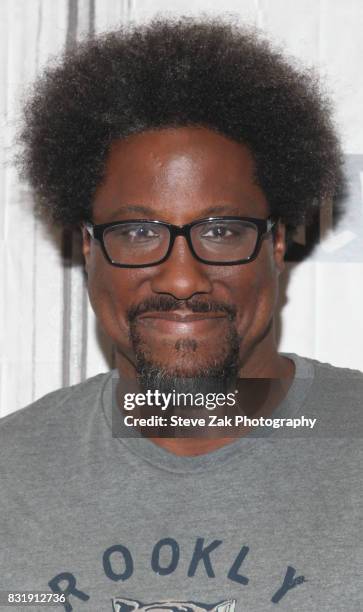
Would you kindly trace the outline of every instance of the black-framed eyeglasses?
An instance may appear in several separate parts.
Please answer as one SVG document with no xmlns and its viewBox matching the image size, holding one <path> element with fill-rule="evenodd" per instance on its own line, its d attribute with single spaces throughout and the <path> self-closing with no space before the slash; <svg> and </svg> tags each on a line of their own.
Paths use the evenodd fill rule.
<svg viewBox="0 0 363 612">
<path fill-rule="evenodd" d="M 271 218 L 263 219 L 247 217 L 225 216 L 201 219 L 182 226 L 178 226 L 157 220 L 139 219 L 111 222 L 97 225 L 87 222 L 83 224 L 92 238 L 100 242 L 104 255 L 110 264 L 123 268 L 133 268 L 148 267 L 160 264 L 166 261 L 170 254 L 177 236 L 184 236 L 193 255 L 200 262 L 211 265 L 227 265 L 246 264 L 256 259 L 260 250 L 263 238 L 271 231 L 277 222 Z"/>
</svg>

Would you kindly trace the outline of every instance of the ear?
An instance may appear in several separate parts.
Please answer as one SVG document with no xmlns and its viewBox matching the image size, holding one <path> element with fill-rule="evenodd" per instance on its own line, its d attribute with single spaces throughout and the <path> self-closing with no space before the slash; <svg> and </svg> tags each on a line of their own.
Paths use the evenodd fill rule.
<svg viewBox="0 0 363 612">
<path fill-rule="evenodd" d="M 284 258 L 286 251 L 286 227 L 282 222 L 278 221 L 274 234 L 274 257 L 276 265 L 278 269 L 279 273 L 283 271 L 285 266 Z"/>
<path fill-rule="evenodd" d="M 82 251 L 85 261 L 85 268 L 87 273 L 88 273 L 88 269 L 90 256 L 91 242 L 91 238 L 89 233 L 85 226 L 81 223 L 82 243 Z"/>
</svg>

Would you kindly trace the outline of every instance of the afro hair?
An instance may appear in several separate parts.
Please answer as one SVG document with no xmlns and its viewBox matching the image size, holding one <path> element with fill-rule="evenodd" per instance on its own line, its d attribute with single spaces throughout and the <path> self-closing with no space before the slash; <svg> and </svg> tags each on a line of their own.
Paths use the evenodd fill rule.
<svg viewBox="0 0 363 612">
<path fill-rule="evenodd" d="M 303 70 L 287 59 L 253 28 L 241 27 L 221 19 L 208 18 L 201 20 L 184 17 L 171 20 L 156 19 L 145 25 L 125 27 L 84 41 L 62 55 L 55 64 L 49 65 L 35 85 L 25 105 L 20 140 L 22 147 L 20 162 L 23 174 L 35 191 L 41 209 L 48 211 L 53 221 L 67 227 L 76 227 L 83 221 L 92 220 L 92 201 L 96 188 L 102 181 L 109 147 L 113 141 L 148 130 L 192 125 L 206 127 L 248 146 L 254 157 L 257 182 L 266 195 L 272 215 L 281 219 L 290 233 L 300 224 L 309 223 L 325 198 L 336 198 L 344 187 L 343 157 L 332 118 L 331 104 L 320 88 L 318 77 L 310 70 Z"/>
</svg>

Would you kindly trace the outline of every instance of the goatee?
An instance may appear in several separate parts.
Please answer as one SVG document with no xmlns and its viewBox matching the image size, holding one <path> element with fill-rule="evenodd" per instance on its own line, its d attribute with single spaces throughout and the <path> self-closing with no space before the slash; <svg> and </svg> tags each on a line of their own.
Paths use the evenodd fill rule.
<svg viewBox="0 0 363 612">
<path fill-rule="evenodd" d="M 209 393 L 226 393 L 234 386 L 239 370 L 239 359 L 240 339 L 235 329 L 231 330 L 225 341 L 228 348 L 224 358 L 218 362 L 215 361 L 206 365 L 193 368 L 191 374 L 190 362 L 196 359 L 196 354 L 198 350 L 198 342 L 192 339 L 177 340 L 175 344 L 175 351 L 185 353 L 185 359 L 189 361 L 188 367 L 177 366 L 179 367 L 166 366 L 150 358 L 144 348 L 141 340 L 135 330 L 131 331 L 131 336 L 136 359 L 136 369 L 138 382 L 141 392 L 158 390 L 162 393 L 189 393 L 193 394 L 200 393 L 205 395 Z"/>
</svg>

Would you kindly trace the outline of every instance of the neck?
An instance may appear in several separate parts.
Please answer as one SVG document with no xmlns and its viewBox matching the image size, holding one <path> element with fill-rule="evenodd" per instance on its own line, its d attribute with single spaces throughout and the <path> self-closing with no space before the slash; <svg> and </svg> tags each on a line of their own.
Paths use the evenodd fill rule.
<svg viewBox="0 0 363 612">
<path fill-rule="evenodd" d="M 247 416 L 260 416 L 269 417 L 283 400 L 286 395 L 294 377 L 295 367 L 291 360 L 278 354 L 277 350 L 269 353 L 264 351 L 259 356 L 255 353 L 248 358 L 239 372 L 239 381 L 244 389 L 248 388 L 248 379 L 263 379 L 263 384 L 269 379 L 268 391 L 261 405 L 244 412 Z M 250 427 L 238 427 L 238 436 L 220 437 L 213 437 L 208 433 L 208 437 L 154 437 L 148 436 L 154 443 L 168 451 L 180 456 L 196 456 L 212 452 L 232 442 L 249 432 Z M 122 379 L 123 369 L 118 368 Z"/>
<path fill-rule="evenodd" d="M 259 407 L 256 407 L 250 411 L 243 411 L 247 416 L 260 417 L 269 417 L 281 403 L 286 395 L 290 387 L 294 377 L 295 368 L 294 364 L 291 360 L 278 354 L 274 366 L 270 363 L 270 368 L 263 374 L 258 377 L 256 373 L 253 378 L 261 378 L 264 384 L 270 378 L 270 383 L 268 393 Z M 238 436 L 207 438 L 199 438 L 195 437 L 191 438 L 150 438 L 154 443 L 168 451 L 180 456 L 196 456 L 212 452 L 220 448 L 233 442 L 249 432 L 251 428 L 247 426 L 240 426 L 238 429 Z M 242 386 L 248 383 L 245 376 L 240 379 Z M 247 397 L 249 392 L 249 388 L 247 388 Z"/>
</svg>

